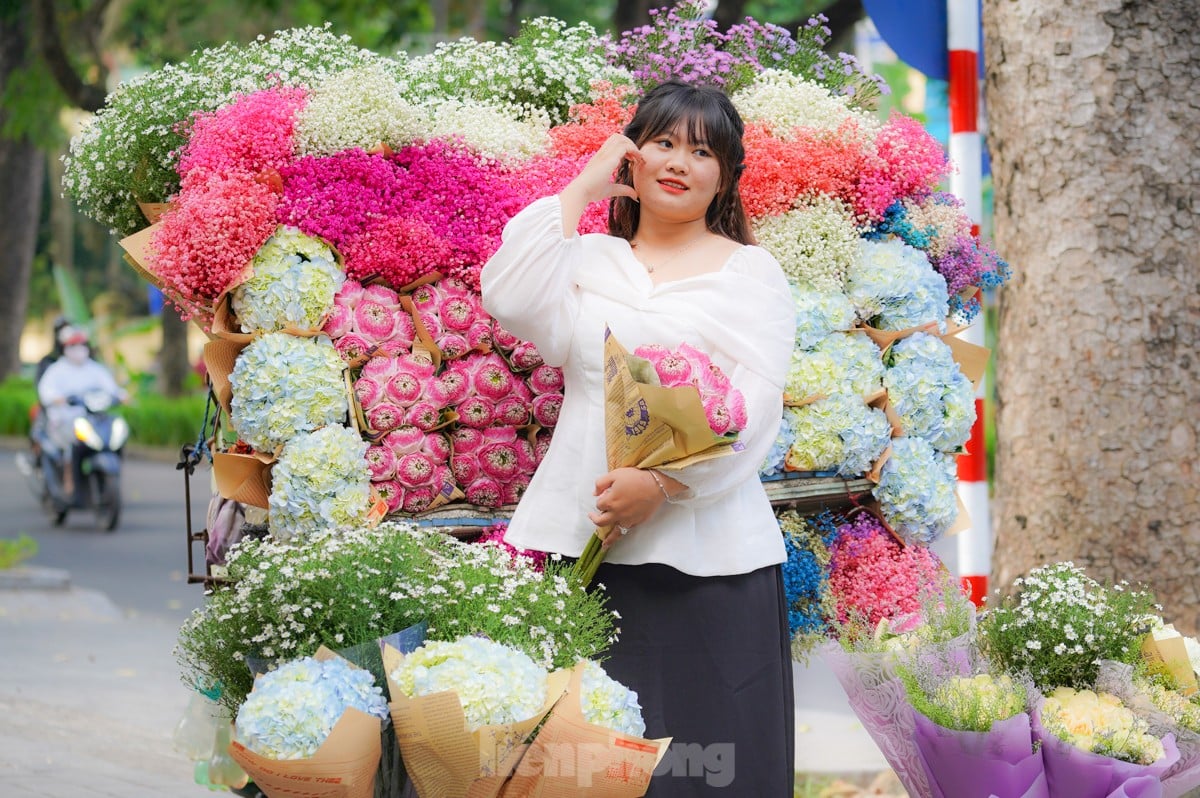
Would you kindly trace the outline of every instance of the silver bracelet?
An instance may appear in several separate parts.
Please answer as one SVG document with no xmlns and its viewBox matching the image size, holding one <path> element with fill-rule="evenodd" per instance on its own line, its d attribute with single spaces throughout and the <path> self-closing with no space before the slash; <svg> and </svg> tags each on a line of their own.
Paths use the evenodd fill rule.
<svg viewBox="0 0 1200 798">
<path fill-rule="evenodd" d="M 662 493 L 667 502 L 673 504 L 677 503 L 667 491 L 664 484 L 657 473 L 651 469 L 647 469 L 648 472 L 652 477 Z"/>
</svg>

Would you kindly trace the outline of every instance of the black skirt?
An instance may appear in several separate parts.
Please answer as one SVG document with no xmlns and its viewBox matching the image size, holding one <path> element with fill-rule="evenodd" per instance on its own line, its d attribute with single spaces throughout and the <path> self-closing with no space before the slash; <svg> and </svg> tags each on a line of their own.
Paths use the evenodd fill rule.
<svg viewBox="0 0 1200 798">
<path fill-rule="evenodd" d="M 650 738 L 673 737 L 670 747 L 656 771 L 646 796 L 653 798 L 718 795 L 760 798 L 792 798 L 794 777 L 794 710 L 792 672 L 781 568 L 773 565 L 741 576 L 692 577 L 665 565 L 621 565 L 601 564 L 595 580 L 605 586 L 611 608 L 618 612 L 619 641 L 608 650 L 604 666 L 611 676 L 637 692 Z"/>
</svg>

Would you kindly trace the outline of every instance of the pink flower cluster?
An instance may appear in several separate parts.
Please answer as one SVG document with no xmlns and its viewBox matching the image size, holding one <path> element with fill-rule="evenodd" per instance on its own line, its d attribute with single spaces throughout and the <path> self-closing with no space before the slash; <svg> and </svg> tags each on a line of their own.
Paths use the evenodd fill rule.
<svg viewBox="0 0 1200 798">
<path fill-rule="evenodd" d="M 533 474 L 545 453 L 545 448 L 521 435 L 514 426 L 497 426 L 481 428 L 459 426 L 451 432 L 451 466 L 454 478 L 464 490 L 467 502 L 487 507 L 516 504 L 527 487 Z"/>
<path fill-rule="evenodd" d="M 882 219 L 887 208 L 900 199 L 927 197 L 948 174 L 949 162 L 939 143 L 915 120 L 895 113 L 873 139 L 853 121 L 846 121 L 835 131 L 797 127 L 788 139 L 778 138 L 766 125 L 751 123 L 745 129 L 746 167 L 739 186 L 747 212 L 753 217 L 783 214 L 792 208 L 796 198 L 819 193 L 844 201 L 863 222 L 874 223 Z"/>
<path fill-rule="evenodd" d="M 434 374 L 435 369 L 432 363 L 411 354 L 403 354 L 396 356 L 371 357 L 367 360 L 354 384 L 355 395 L 363 411 L 370 429 L 378 436 L 404 426 L 412 426 L 424 432 L 430 432 L 442 425 L 442 411 L 447 406 L 448 398 Z"/>
<path fill-rule="evenodd" d="M 491 545 L 506 551 L 514 560 L 519 557 L 527 560 L 536 571 L 543 571 L 547 557 L 547 553 L 543 551 L 520 549 L 513 546 L 506 541 L 505 537 L 508 527 L 507 523 L 498 523 L 485 529 L 483 533 L 475 542 L 481 545 Z"/>
<path fill-rule="evenodd" d="M 551 428 L 556 426 L 563 399 L 563 377 L 561 369 L 545 364 L 540 353 L 532 343 L 521 341 L 496 321 L 493 328 L 493 343 L 514 371 L 525 373 L 525 383 L 531 395 L 531 409 L 534 423 L 543 428 Z"/>
<path fill-rule="evenodd" d="M 706 353 L 686 343 L 682 343 L 674 350 L 661 345 L 649 345 L 636 348 L 634 354 L 649 361 L 654 367 L 663 387 L 692 386 L 697 390 L 710 428 L 717 435 L 740 432 L 747 424 L 747 410 L 743 394 L 733 386 L 728 376 L 711 359 Z"/>
<path fill-rule="evenodd" d="M 248 277 L 251 259 L 276 229 L 275 213 L 278 197 L 273 187 L 250 172 L 232 171 L 223 173 L 197 168 L 185 175 L 173 208 L 167 211 L 152 236 L 153 270 L 166 286 L 187 299 L 207 304 Z"/>
<path fill-rule="evenodd" d="M 482 429 L 494 426 L 520 427 L 529 424 L 531 415 L 533 395 L 531 390 L 497 352 L 468 354 L 464 357 L 446 362 L 438 379 L 448 396 L 449 404 L 457 412 L 459 425 L 476 429 Z"/>
<path fill-rule="evenodd" d="M 378 277 L 389 285 L 403 287 L 430 273 L 439 271 L 451 258 L 451 249 L 448 243 L 434 233 L 433 228 L 421 219 L 409 216 L 392 216 L 379 219 L 363 229 L 345 235 L 340 246 L 348 276 L 360 280 L 366 280 Z"/>
<path fill-rule="evenodd" d="M 850 522 L 839 527 L 830 547 L 831 558 L 828 588 L 836 602 L 839 620 L 844 623 L 855 617 L 864 619 L 873 627 L 883 619 L 891 619 L 920 611 L 923 593 L 938 583 L 940 560 L 929 548 L 921 546 L 904 546 L 888 531 L 877 517 L 865 512 L 859 514 Z"/>
<path fill-rule="evenodd" d="M 546 451 L 562 402 L 563 372 L 545 364 L 533 345 L 517 339 L 485 315 L 480 295 L 458 278 L 446 278 L 416 287 L 408 296 L 413 312 L 407 312 L 399 294 L 387 286 L 347 280 L 335 297 L 334 308 L 324 328 L 348 363 L 363 363 L 353 387 L 374 443 L 367 455 L 376 489 L 388 503 L 389 512 L 420 512 L 437 494 L 457 484 L 472 503 L 490 507 L 516 503 Z M 436 340 L 444 355 L 440 369 L 412 352 L 417 329 L 414 319 Z M 449 426 L 453 447 L 442 433 L 446 409 L 457 413 L 457 423 Z M 543 428 L 531 438 L 520 430 L 533 422 Z M 437 441 L 447 440 L 443 455 Z"/>
<path fill-rule="evenodd" d="M 483 308 L 481 295 L 460 279 L 451 277 L 436 282 L 420 286 L 412 291 L 411 298 L 415 313 L 445 359 L 461 358 L 471 351 L 485 350 L 490 347 L 492 321 Z"/>
<path fill-rule="evenodd" d="M 443 275 L 457 277 L 477 291 L 479 284 L 479 270 L 499 246 L 501 233 L 505 223 L 531 201 L 527 195 L 516 190 L 509 172 L 500 165 L 483 161 L 467 150 L 445 141 L 434 140 L 425 144 L 408 146 L 398 151 L 391 158 L 406 174 L 402 208 L 407 216 L 424 220 L 436 235 L 449 245 L 450 252 L 439 270 Z"/>
<path fill-rule="evenodd" d="M 323 330 L 332 340 L 337 350 L 348 363 L 377 354 L 394 357 L 411 352 L 416 329 L 411 316 L 402 307 L 397 292 L 382 284 L 363 285 L 355 280 L 347 279 L 334 297 L 334 304 Z"/>
<path fill-rule="evenodd" d="M 372 487 L 387 504 L 388 513 L 402 512 L 417 513 L 426 510 L 438 496 L 453 490 L 454 480 L 449 464 L 451 449 L 448 436 L 440 432 L 426 432 L 415 426 L 406 424 L 395 428 L 367 450 L 366 458 L 371 474 Z"/>
<path fill-rule="evenodd" d="M 217 173 L 242 172 L 258 173 L 267 170 L 280 170 L 294 158 L 294 118 L 306 103 L 307 93 L 301 88 L 277 87 L 239 96 L 230 104 L 210 113 L 199 113 L 193 117 L 189 138 L 181 153 L 178 168 L 182 176 L 198 168 Z"/>
</svg>

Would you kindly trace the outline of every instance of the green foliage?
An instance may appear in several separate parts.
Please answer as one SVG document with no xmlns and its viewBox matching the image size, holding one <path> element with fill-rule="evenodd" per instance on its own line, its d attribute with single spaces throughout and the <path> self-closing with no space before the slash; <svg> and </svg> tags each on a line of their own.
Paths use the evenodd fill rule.
<svg viewBox="0 0 1200 798">
<path fill-rule="evenodd" d="M 119 412 L 129 423 L 131 430 L 131 440 L 139 445 L 175 448 L 196 440 L 200 433 L 200 428 L 204 415 L 206 395 L 199 393 L 176 398 L 169 398 L 154 394 L 139 394 L 127 404 L 120 407 Z"/>
<path fill-rule="evenodd" d="M 37 395 L 32 379 L 25 377 L 11 377 L 0 383 L 0 435 L 11 436 L 27 436 L 30 428 L 30 411 L 37 403 Z"/>
<path fill-rule="evenodd" d="M 0 137 L 16 139 L 25 137 L 45 149 L 65 142 L 66 136 L 58 120 L 58 110 L 69 104 L 65 96 L 41 60 L 16 69 L 7 75 L 0 97 L 0 108 L 4 109 L 4 124 L 0 131 Z"/>
<path fill-rule="evenodd" d="M 23 532 L 17 539 L 5 538 L 0 538 L 0 570 L 12 568 L 36 555 L 38 548 L 37 541 Z"/>
</svg>

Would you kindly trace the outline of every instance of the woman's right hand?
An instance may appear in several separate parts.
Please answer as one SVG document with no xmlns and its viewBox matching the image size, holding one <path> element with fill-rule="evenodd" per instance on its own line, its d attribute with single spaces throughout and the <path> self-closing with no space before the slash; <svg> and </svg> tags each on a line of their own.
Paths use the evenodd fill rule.
<svg viewBox="0 0 1200 798">
<path fill-rule="evenodd" d="M 583 169 L 562 192 L 564 196 L 570 195 L 585 205 L 611 197 L 623 196 L 637 200 L 637 194 L 632 186 L 614 181 L 614 174 L 625 159 L 639 164 L 644 163 L 643 156 L 632 140 L 622 134 L 616 133 L 611 135 L 590 159 Z"/>
</svg>

